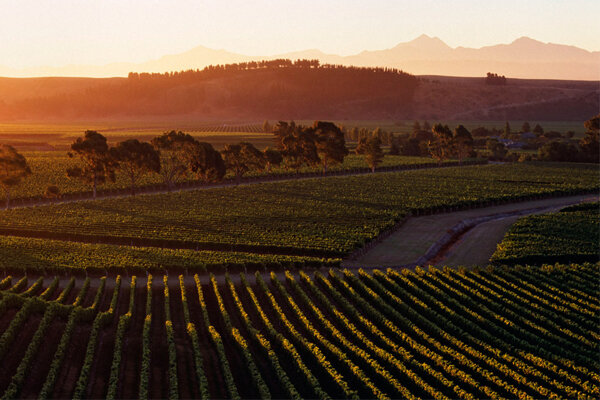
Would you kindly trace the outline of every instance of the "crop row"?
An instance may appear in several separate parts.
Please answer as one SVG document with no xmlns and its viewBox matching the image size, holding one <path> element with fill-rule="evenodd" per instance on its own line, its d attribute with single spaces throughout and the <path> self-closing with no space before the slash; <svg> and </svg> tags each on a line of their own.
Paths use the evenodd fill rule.
<svg viewBox="0 0 600 400">
<path fill-rule="evenodd" d="M 4 367 L 0 387 L 6 399 L 23 395 L 50 398 L 58 393 L 75 398 L 90 397 L 95 380 L 108 382 L 101 395 L 112 399 L 122 397 L 126 376 L 136 375 L 139 383 L 138 398 L 151 398 L 166 384 L 165 397 L 178 398 L 189 392 L 201 398 L 431 398 L 439 399 L 512 398 L 597 398 L 600 394 L 600 365 L 596 356 L 600 348 L 597 330 L 600 264 L 514 268 L 500 267 L 470 270 L 362 271 L 334 270 L 309 276 L 304 271 L 234 276 L 181 276 L 175 281 L 163 275 L 161 292 L 153 292 L 153 276 L 133 278 L 127 288 L 120 288 L 120 277 L 108 284 L 109 279 L 60 282 L 53 278 L 31 281 L 9 277 L 0 281 L 1 360 L 16 356 L 21 361 Z M 84 339 L 85 356 L 78 363 L 64 353 L 74 341 L 83 340 L 73 334 L 87 325 L 90 332 Z M 48 342 L 45 334 L 53 322 L 63 321 L 57 344 Z M 137 335 L 142 339 L 139 353 L 124 350 L 123 336 L 131 339 Z M 56 382 L 65 382 L 65 376 L 78 376 L 68 393 L 57 392 Z M 32 373 L 42 374 L 34 379 L 45 381 L 39 393 L 27 392 Z M 54 348 L 52 365 L 40 365 L 41 354 Z M 100 342 L 111 341 L 112 354 L 100 352 Z M 78 288 L 67 303 L 62 294 Z M 15 333 L 20 330 L 30 340 L 17 340 Z M 164 355 L 165 368 L 158 368 L 160 358 Z M 140 295 L 146 298 L 146 308 L 139 303 Z M 98 368 L 106 359 L 110 368 Z M 77 296 L 85 299 L 74 305 Z"/>
<path fill-rule="evenodd" d="M 540 264 L 551 261 L 566 262 L 591 262 L 598 261 L 600 257 L 598 250 L 598 239 L 600 235 L 600 220 L 599 216 L 600 204 L 596 202 L 567 208 L 557 213 L 530 216 L 521 218 L 513 224 L 493 255 L 492 262 L 499 264 Z"/>
<path fill-rule="evenodd" d="M 598 168 L 535 164 L 512 164 L 421 170 L 382 174 L 282 182 L 128 198 L 114 199 L 13 210 L 0 213 L 0 223 L 4 231 L 27 233 L 31 231 L 67 236 L 72 235 L 76 241 L 79 235 L 88 239 L 133 238 L 137 241 L 172 241 L 229 251 L 244 247 L 262 253 L 275 253 L 289 250 L 305 256 L 341 256 L 365 244 L 409 214 L 451 210 L 547 196 L 572 194 L 598 189 Z"/>
<path fill-rule="evenodd" d="M 81 272 L 103 274 L 107 272 L 137 274 L 153 273 L 166 270 L 170 272 L 187 271 L 196 273 L 213 272 L 218 273 L 226 271 L 234 272 L 260 270 L 277 270 L 324 266 L 338 266 L 340 259 L 327 259 L 304 256 L 294 256 L 215 251 L 199 251 L 187 249 L 170 249 L 147 247 L 138 247 L 79 243 L 66 241 L 0 236 L 0 269 L 14 273 L 33 272 L 59 274 L 75 274 Z"/>
<path fill-rule="evenodd" d="M 78 160 L 68 157 L 66 153 L 60 152 L 28 152 L 24 153 L 33 174 L 26 179 L 15 189 L 10 198 L 17 200 L 14 204 L 20 204 L 19 200 L 36 198 L 43 199 L 48 186 L 56 186 L 62 195 L 88 194 L 91 188 L 80 180 L 67 178 L 66 169 L 78 166 Z M 396 156 L 385 156 L 380 167 L 417 166 L 435 166 L 432 159 L 424 157 Z M 264 171 L 250 171 L 245 175 L 249 178 L 272 176 L 301 174 L 320 173 L 320 167 L 303 167 L 298 172 L 287 170 L 282 167 L 274 166 L 270 172 Z M 348 155 L 343 163 L 332 167 L 330 171 L 350 171 L 358 169 L 368 170 L 368 166 L 363 157 L 356 155 Z M 117 172 L 115 182 L 108 182 L 100 188 L 99 194 L 121 189 L 125 195 L 130 194 L 130 184 L 129 177 L 122 173 Z M 149 189 L 155 187 L 160 188 L 163 182 L 162 177 L 158 174 L 141 175 L 138 185 Z M 198 183 L 194 175 L 190 175 L 181 181 L 189 184 Z M 235 175 L 230 170 L 224 179 L 234 181 Z M 0 193 L 0 201 L 4 201 L 4 193 Z M 451 164 L 457 162 L 447 162 Z"/>
</svg>

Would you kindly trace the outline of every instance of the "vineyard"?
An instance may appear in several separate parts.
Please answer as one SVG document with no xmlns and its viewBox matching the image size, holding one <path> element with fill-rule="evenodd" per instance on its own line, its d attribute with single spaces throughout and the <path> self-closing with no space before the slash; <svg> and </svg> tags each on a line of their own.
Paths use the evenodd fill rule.
<svg viewBox="0 0 600 400">
<path fill-rule="evenodd" d="M 510 229 L 492 257 L 491 261 L 500 264 L 528 264 L 537 265 L 547 262 L 596 262 L 600 257 L 598 246 L 598 241 L 600 237 L 600 203 L 588 203 L 564 208 L 559 213 L 537 215 L 521 218 Z"/>
<path fill-rule="evenodd" d="M 26 199 L 43 199 L 48 186 L 56 186 L 62 195 L 90 194 L 90 187 L 79 180 L 67 178 L 66 169 L 79 165 L 78 160 L 70 158 L 64 152 L 45 151 L 47 152 L 23 152 L 34 174 L 24 180 L 22 185 L 16 188 L 11 197 L 15 199 Z M 379 167 L 422 166 L 436 166 L 430 158 L 424 157 L 396 156 L 387 155 Z M 343 164 L 332 166 L 329 171 L 350 171 L 358 169 L 368 170 L 368 166 L 362 156 L 350 155 L 345 158 Z M 126 193 L 130 186 L 128 178 L 121 173 L 117 172 L 115 182 L 108 182 L 101 188 L 110 191 L 121 189 Z M 271 172 L 263 171 L 249 171 L 245 176 L 252 177 L 258 177 L 284 175 L 291 177 L 297 173 L 287 170 L 282 167 L 273 167 Z M 163 183 L 162 178 L 159 174 L 142 175 L 137 185 L 144 187 L 159 187 Z M 304 167 L 298 170 L 298 174 L 321 173 L 321 167 Z M 190 183 L 197 182 L 196 176 L 190 174 L 181 182 Z M 234 175 L 230 170 L 224 179 L 231 181 Z M 5 193 L 0 191 L 0 202 L 5 200 Z M 449 165 L 456 162 L 447 162 Z"/>
<path fill-rule="evenodd" d="M 255 124 L 238 125 L 222 124 L 217 125 L 211 125 L 196 127 L 189 131 L 193 133 L 198 132 L 202 133 L 209 132 L 213 132 L 220 133 L 224 132 L 247 133 L 264 133 L 262 126 Z"/>
<path fill-rule="evenodd" d="M 293 256 L 221 251 L 200 251 L 185 249 L 170 249 L 146 247 L 117 246 L 111 245 L 78 243 L 62 241 L 0 236 L 0 270 L 15 273 L 33 273 L 104 274 L 108 271 L 116 273 L 134 273 L 143 274 L 160 271 L 179 272 L 189 271 L 194 273 L 257 270 L 277 270 L 340 265 L 340 259 L 329 259 L 301 256 Z"/>
<path fill-rule="evenodd" d="M 31 278 L 5 277 L 0 283 L 0 391 L 6 399 L 20 397 L 57 398 L 397 398 L 475 399 L 598 398 L 600 394 L 598 317 L 600 264 L 521 268 L 489 268 L 470 271 L 437 270 L 353 272 L 332 269 L 310 275 L 300 272 L 224 276 L 200 275 L 81 278 L 49 277 Z"/>
<path fill-rule="evenodd" d="M 325 179 L 311 179 L 124 198 L 8 210 L 0 214 L 1 232 L 10 235 L 111 244 L 275 254 L 337 258 L 363 245 L 400 221 L 405 215 L 446 211 L 549 196 L 581 193 L 598 189 L 598 169 L 591 165 L 537 164 L 508 164 L 419 170 L 361 176 L 334 177 Z"/>
</svg>

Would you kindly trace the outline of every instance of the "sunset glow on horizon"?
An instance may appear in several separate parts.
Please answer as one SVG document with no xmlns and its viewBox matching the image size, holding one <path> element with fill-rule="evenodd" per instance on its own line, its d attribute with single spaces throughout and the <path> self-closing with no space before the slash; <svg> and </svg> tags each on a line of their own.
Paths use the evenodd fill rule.
<svg viewBox="0 0 600 400">
<path fill-rule="evenodd" d="M 247 55 L 270 55 L 308 49 L 318 49 L 327 53 L 350 55 L 366 50 L 386 49 L 413 39 L 422 34 L 438 37 L 450 46 L 479 47 L 511 42 L 524 35 L 540 41 L 572 45 L 591 51 L 600 51 L 600 26 L 596 21 L 600 11 L 600 3 L 592 0 L 562 1 L 505 1 L 485 2 L 467 0 L 447 2 L 439 1 L 345 1 L 339 0 L 294 2 L 289 0 L 276 2 L 268 1 L 150 1 L 118 0 L 98 1 L 78 0 L 44 1 L 21 0 L 0 2 L 0 66 L 16 69 L 75 64 L 101 65 L 114 62 L 142 62 L 204 46 Z"/>
</svg>

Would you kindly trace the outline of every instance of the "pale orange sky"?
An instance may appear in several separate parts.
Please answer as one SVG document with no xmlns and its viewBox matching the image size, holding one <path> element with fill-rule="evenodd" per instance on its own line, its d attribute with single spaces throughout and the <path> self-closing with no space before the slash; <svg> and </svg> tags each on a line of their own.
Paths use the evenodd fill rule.
<svg viewBox="0 0 600 400">
<path fill-rule="evenodd" d="M 485 1 L 477 0 L 431 1 L 371 0 L 367 1 L 345 0 L 268 1 L 142 0 L 2 0 L 0 4 L 0 65 L 15 68 L 77 64 L 104 64 L 112 62 L 140 62 L 188 50 L 198 45 L 251 55 L 267 55 L 314 48 L 330 53 L 346 55 L 366 50 L 389 48 L 400 42 L 411 40 L 423 33 L 439 37 L 451 46 L 477 47 L 510 42 L 521 36 L 529 36 L 540 41 L 574 45 L 589 50 L 600 50 L 600 0 L 521 0 Z"/>
</svg>

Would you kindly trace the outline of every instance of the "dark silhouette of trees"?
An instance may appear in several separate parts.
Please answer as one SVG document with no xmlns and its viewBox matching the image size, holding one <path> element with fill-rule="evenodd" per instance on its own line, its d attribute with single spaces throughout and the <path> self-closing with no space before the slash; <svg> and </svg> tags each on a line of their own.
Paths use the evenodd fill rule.
<svg viewBox="0 0 600 400">
<path fill-rule="evenodd" d="M 124 172 L 130 180 L 131 190 L 131 194 L 135 196 L 135 191 L 136 185 L 140 177 L 144 174 L 153 172 L 159 174 L 161 166 L 160 161 L 160 156 L 157 150 L 149 143 L 140 141 L 136 139 L 132 139 L 120 142 L 110 150 L 112 158 L 118 163 L 118 168 Z"/>
<path fill-rule="evenodd" d="M 151 142 L 153 147 L 159 152 L 161 169 L 160 170 L 164 182 L 170 190 L 176 182 L 187 174 L 189 168 L 188 147 L 193 145 L 196 141 L 192 136 L 180 131 L 176 132 L 174 131 L 166 132 L 160 136 L 153 138 Z"/>
<path fill-rule="evenodd" d="M 195 140 L 186 144 L 184 148 L 184 155 L 188 167 L 191 172 L 195 173 L 198 178 L 206 182 L 214 182 L 222 180 L 226 172 L 226 165 L 221 155 L 210 143 L 204 142 L 199 142 Z"/>
<path fill-rule="evenodd" d="M 454 153 L 453 144 L 453 134 L 449 127 L 438 123 L 433 126 L 432 131 L 434 138 L 428 141 L 428 147 L 430 155 L 437 160 L 440 165 L 444 160 L 449 158 Z"/>
<path fill-rule="evenodd" d="M 420 124 L 419 121 L 417 121 L 415 120 L 412 127 L 412 134 L 418 134 L 422 129 Z"/>
<path fill-rule="evenodd" d="M 529 122 L 525 121 L 527 122 L 524 122 L 521 128 L 521 132 L 524 133 L 531 132 L 531 128 Z"/>
<path fill-rule="evenodd" d="M 6 200 L 6 209 L 10 208 L 11 190 L 12 188 L 19 185 L 23 179 L 30 175 L 31 175 L 31 170 L 24 156 L 19 153 L 10 145 L 0 145 L 0 185 L 4 189 Z"/>
<path fill-rule="evenodd" d="M 376 167 L 381 163 L 384 157 L 383 151 L 381 147 L 381 141 L 378 137 L 374 136 L 369 138 L 362 144 L 360 150 L 357 146 L 357 150 L 359 153 L 364 155 L 366 163 L 370 167 L 372 172 L 375 172 Z"/>
<path fill-rule="evenodd" d="M 402 155 L 411 156 L 419 156 L 423 155 L 423 147 L 421 144 L 422 142 L 417 138 L 411 137 L 404 141 L 401 151 Z M 426 150 L 426 154 L 428 154 L 428 150 Z M 425 141 L 425 145 L 427 144 Z"/>
<path fill-rule="evenodd" d="M 469 157 L 473 150 L 473 139 L 470 133 L 463 125 L 459 125 L 454 129 L 453 136 L 453 145 L 455 152 L 460 164 L 462 164 L 463 159 Z"/>
<path fill-rule="evenodd" d="M 401 139 L 392 135 L 390 141 L 390 148 L 388 154 L 391 155 L 400 155 L 401 151 Z"/>
<path fill-rule="evenodd" d="M 274 129 L 276 145 L 278 149 L 281 153 L 287 166 L 298 171 L 303 165 L 313 166 L 318 164 L 320 160 L 318 155 L 314 131 L 303 126 L 298 126 L 292 121 L 288 123 L 280 120 Z"/>
<path fill-rule="evenodd" d="M 484 127 L 479 126 L 471 130 L 471 133 L 473 137 L 486 137 L 493 136 L 494 132 Z"/>
<path fill-rule="evenodd" d="M 569 162 L 578 161 L 580 153 L 577 147 L 572 144 L 559 141 L 552 141 L 545 144 L 538 149 L 538 160 L 542 161 L 546 161 Z"/>
<path fill-rule="evenodd" d="M 265 166 L 269 174 L 273 166 L 280 166 L 283 161 L 283 156 L 278 150 L 268 147 L 263 150 L 265 161 Z"/>
<path fill-rule="evenodd" d="M 345 138 L 348 133 L 332 122 L 316 121 L 309 127 L 294 124 L 294 120 L 290 122 L 280 121 L 273 129 L 276 145 L 282 156 L 286 165 L 298 171 L 304 165 L 312 166 L 322 164 L 324 174 L 329 166 L 342 163 L 345 157 L 348 153 L 345 143 Z"/>
<path fill-rule="evenodd" d="M 267 61 L 208 66 L 201 70 L 191 70 L 162 73 L 130 73 L 128 78 L 111 80 L 83 90 L 43 97 L 32 94 L 31 98 L 16 100 L 0 109 L 3 118 L 37 118 L 48 117 L 59 118 L 114 117 L 206 114 L 215 109 L 231 111 L 243 110 L 248 117 L 291 116 L 308 117 L 339 112 L 365 115 L 374 113 L 383 117 L 397 113 L 409 106 L 418 83 L 415 76 L 390 68 L 351 67 L 338 65 L 322 65 L 316 60 L 273 60 Z"/>
<path fill-rule="evenodd" d="M 336 125 L 330 122 L 316 121 L 311 129 L 313 132 L 315 139 L 317 153 L 323 168 L 323 173 L 326 173 L 328 166 L 342 163 L 345 157 L 348 153 L 345 143 L 344 132 Z"/>
<path fill-rule="evenodd" d="M 533 133 L 534 133 L 538 136 L 540 136 L 544 134 L 544 130 L 540 124 L 536 124 L 534 128 L 533 129 Z"/>
<path fill-rule="evenodd" d="M 600 113 L 585 122 L 584 126 L 586 129 L 585 136 L 580 141 L 580 146 L 584 160 L 588 162 L 596 163 L 600 162 L 600 145 L 599 141 L 600 125 Z"/>
<path fill-rule="evenodd" d="M 224 149 L 221 153 L 224 161 L 227 168 L 232 170 L 235 173 L 237 182 L 239 183 L 243 174 L 252 169 L 263 169 L 266 163 L 263 153 L 251 144 L 246 142 L 240 142 L 242 143 L 231 145 L 225 145 Z"/>
<path fill-rule="evenodd" d="M 495 139 L 488 139 L 486 143 L 486 147 L 490 154 L 490 159 L 498 161 L 503 161 L 505 158 L 508 152 L 504 144 Z"/>
<path fill-rule="evenodd" d="M 506 85 L 507 81 L 506 77 L 503 74 L 502 76 L 498 74 L 488 72 L 486 77 L 485 80 L 485 84 L 487 85 L 502 86 Z"/>
<path fill-rule="evenodd" d="M 507 139 L 510 138 L 511 132 L 511 127 L 508 121 L 506 121 L 505 124 L 504 129 L 502 135 L 502 137 Z"/>
<path fill-rule="evenodd" d="M 96 198 L 98 184 L 104 184 L 106 180 L 115 181 L 115 170 L 117 165 L 110 153 L 106 137 L 95 131 L 87 130 L 83 137 L 78 138 L 71 146 L 71 150 L 68 154 L 70 158 L 76 155 L 81 159 L 84 167 L 75 167 L 67 169 L 67 176 L 74 178 L 80 179 L 92 186 L 93 193 L 93 197 Z"/>
</svg>

